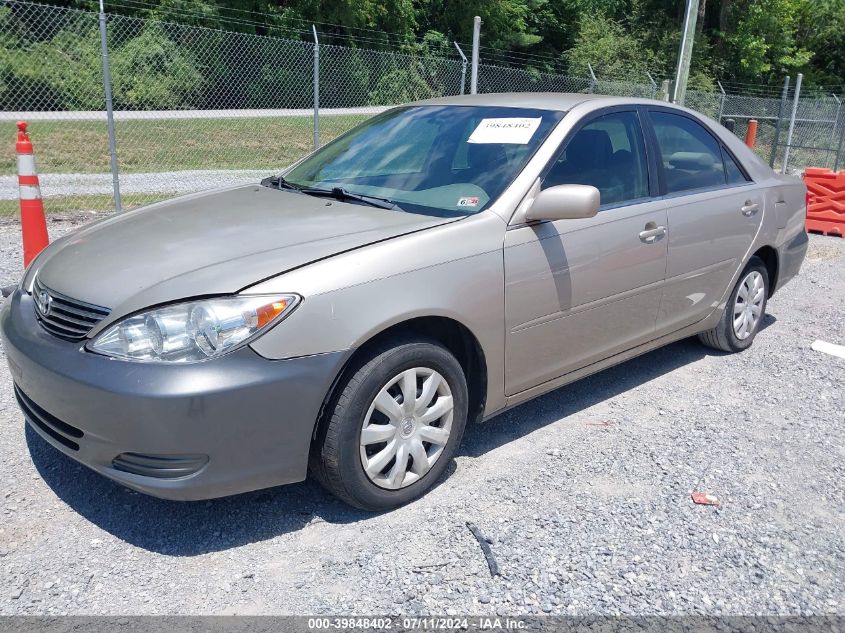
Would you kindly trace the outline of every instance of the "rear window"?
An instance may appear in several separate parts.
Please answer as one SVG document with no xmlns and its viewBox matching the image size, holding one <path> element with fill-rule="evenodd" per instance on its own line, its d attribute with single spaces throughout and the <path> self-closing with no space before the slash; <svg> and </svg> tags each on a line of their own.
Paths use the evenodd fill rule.
<svg viewBox="0 0 845 633">
<path fill-rule="evenodd" d="M 724 147 L 722 147 L 722 153 L 726 176 L 727 184 L 740 184 L 748 182 L 748 179 L 734 160 Z"/>
</svg>

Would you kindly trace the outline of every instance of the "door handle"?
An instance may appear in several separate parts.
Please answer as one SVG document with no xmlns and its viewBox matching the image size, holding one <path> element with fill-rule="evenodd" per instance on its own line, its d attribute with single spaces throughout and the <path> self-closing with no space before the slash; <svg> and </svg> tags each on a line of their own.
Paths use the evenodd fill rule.
<svg viewBox="0 0 845 633">
<path fill-rule="evenodd" d="M 750 200 L 747 200 L 744 206 L 741 207 L 741 211 L 743 215 L 749 217 L 755 214 L 759 209 L 759 204 L 755 203 Z"/>
<path fill-rule="evenodd" d="M 667 231 L 666 227 L 662 226 L 658 226 L 653 228 L 648 228 L 639 233 L 639 239 L 648 244 L 654 243 L 659 237 L 666 235 Z M 652 225 L 655 223 L 648 223 Z"/>
</svg>

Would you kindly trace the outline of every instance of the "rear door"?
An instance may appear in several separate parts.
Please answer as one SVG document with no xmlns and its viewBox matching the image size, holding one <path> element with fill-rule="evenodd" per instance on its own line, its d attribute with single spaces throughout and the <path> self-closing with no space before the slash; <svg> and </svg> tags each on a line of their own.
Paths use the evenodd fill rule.
<svg viewBox="0 0 845 633">
<path fill-rule="evenodd" d="M 586 184 L 596 186 L 601 194 L 601 207 L 596 217 L 510 226 L 505 238 L 506 314 L 506 393 L 510 396 L 653 338 L 665 270 L 667 246 L 665 201 L 657 199 L 657 180 L 649 180 L 649 158 L 638 111 L 633 107 L 600 111 L 583 122 L 563 144 L 541 179 L 541 188 L 564 184 Z"/>
<path fill-rule="evenodd" d="M 707 128 L 692 115 L 676 110 L 653 107 L 649 109 L 650 130 L 656 151 L 661 190 L 667 203 L 668 225 L 668 245 L 666 279 L 656 333 L 662 335 L 682 328 L 704 318 L 717 304 L 755 237 L 763 215 L 764 196 L 762 190 L 752 182 L 733 156 Z"/>
</svg>

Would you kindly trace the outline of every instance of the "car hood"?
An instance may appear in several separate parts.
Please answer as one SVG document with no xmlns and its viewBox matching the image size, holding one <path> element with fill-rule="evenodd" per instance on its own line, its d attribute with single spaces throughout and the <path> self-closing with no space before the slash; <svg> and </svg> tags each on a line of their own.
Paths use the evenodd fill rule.
<svg viewBox="0 0 845 633">
<path fill-rule="evenodd" d="M 146 207 L 90 225 L 52 245 L 37 262 L 36 276 L 44 286 L 70 297 L 112 309 L 111 317 L 102 324 L 149 306 L 190 297 L 234 293 L 258 282 L 317 260 L 383 240 L 454 221 L 454 218 L 440 218 L 348 203 L 254 185 L 249 185 L 186 196 Z"/>
</svg>

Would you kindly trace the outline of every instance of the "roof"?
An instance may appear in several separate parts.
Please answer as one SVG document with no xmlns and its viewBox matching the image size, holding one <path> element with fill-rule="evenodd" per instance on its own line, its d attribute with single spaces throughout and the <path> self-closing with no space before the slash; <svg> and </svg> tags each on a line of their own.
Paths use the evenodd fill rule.
<svg viewBox="0 0 845 633">
<path fill-rule="evenodd" d="M 443 97 L 418 101 L 407 105 L 488 106 L 501 107 L 528 108 L 566 112 L 581 104 L 589 103 L 587 110 L 593 110 L 608 106 L 635 104 L 640 105 L 657 105 L 674 109 L 691 114 L 698 120 L 706 124 L 728 147 L 742 162 L 754 178 L 767 178 L 771 176 L 771 169 L 764 163 L 734 134 L 706 115 L 669 102 L 637 97 L 624 97 L 578 93 L 532 92 L 492 93 Z"/>
<path fill-rule="evenodd" d="M 576 105 L 585 101 L 608 98 L 605 96 L 592 94 L 572 93 L 537 92 L 514 92 L 512 93 L 491 93 L 442 97 L 413 102 L 413 105 L 447 105 L 516 107 L 563 111 L 567 111 Z"/>
</svg>

